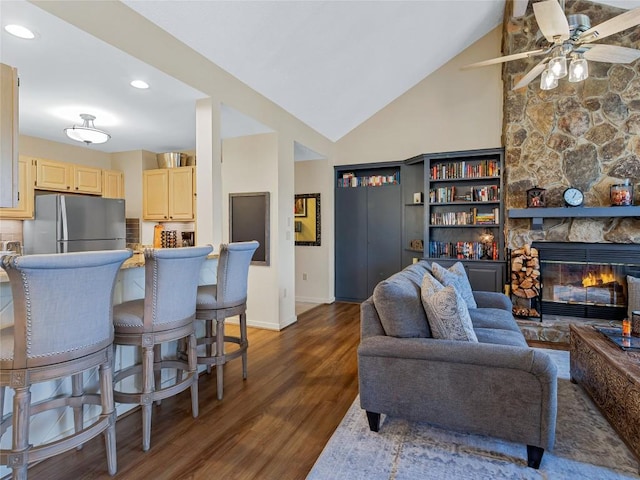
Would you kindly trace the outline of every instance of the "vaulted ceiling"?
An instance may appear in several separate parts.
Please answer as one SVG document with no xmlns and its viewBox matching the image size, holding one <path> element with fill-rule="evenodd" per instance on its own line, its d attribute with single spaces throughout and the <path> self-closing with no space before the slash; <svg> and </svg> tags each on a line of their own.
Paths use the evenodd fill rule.
<svg viewBox="0 0 640 480">
<path fill-rule="evenodd" d="M 501 23 L 505 0 L 343 1 L 204 1 L 126 0 L 122 2 L 333 141 L 338 140 Z M 0 61 L 19 68 L 21 83 L 20 129 L 23 134 L 68 143 L 62 132 L 63 128 L 79 121 L 80 108 L 96 115 L 96 127 L 109 130 L 113 139 L 105 144 L 90 147 L 107 152 L 143 149 L 158 152 L 194 148 L 195 102 L 203 94 L 57 18 L 26 1 L 2 0 L 0 4 L 1 24 L 21 23 L 36 31 L 36 41 L 19 40 L 1 31 Z M 262 125 L 226 106 L 223 111 L 223 137 L 261 130 Z M 142 78 L 152 85 L 148 91 L 136 91 L 127 84 L 135 78 Z M 625 8 L 640 7 L 640 0 L 609 0 L 602 2 Z M 518 4 L 526 6 L 526 0 L 516 0 Z"/>
</svg>

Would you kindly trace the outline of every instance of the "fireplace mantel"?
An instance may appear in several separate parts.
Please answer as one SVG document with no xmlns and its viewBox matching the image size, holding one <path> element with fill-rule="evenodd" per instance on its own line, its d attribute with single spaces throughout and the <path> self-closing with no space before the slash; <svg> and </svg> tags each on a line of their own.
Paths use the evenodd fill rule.
<svg viewBox="0 0 640 480">
<path fill-rule="evenodd" d="M 640 217 L 640 206 L 615 206 L 601 207 L 563 207 L 541 208 L 508 209 L 508 218 L 531 218 L 532 223 L 531 226 L 532 230 L 543 230 L 543 218 L 570 218 L 579 217 L 586 218 L 609 217 Z"/>
</svg>

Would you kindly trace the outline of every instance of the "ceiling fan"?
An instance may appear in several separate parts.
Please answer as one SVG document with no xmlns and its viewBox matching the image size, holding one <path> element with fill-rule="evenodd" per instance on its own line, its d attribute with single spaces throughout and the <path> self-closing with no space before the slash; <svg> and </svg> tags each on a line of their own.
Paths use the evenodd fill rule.
<svg viewBox="0 0 640 480">
<path fill-rule="evenodd" d="M 487 60 L 465 66 L 464 69 L 482 67 L 515 60 L 544 55 L 544 58 L 516 83 L 514 90 L 524 87 L 541 74 L 541 89 L 548 90 L 557 87 L 557 80 L 569 74 L 569 81 L 575 82 L 588 78 L 588 65 L 586 60 L 613 63 L 631 63 L 640 57 L 640 50 L 619 46 L 603 44 L 591 44 L 593 42 L 640 24 L 640 8 L 633 9 L 610 19 L 592 28 L 588 15 L 581 14 L 565 15 L 563 7 L 557 0 L 545 0 L 533 3 L 534 15 L 539 28 L 537 45 L 538 49 Z M 567 55 L 572 57 L 571 64 L 567 70 Z"/>
</svg>

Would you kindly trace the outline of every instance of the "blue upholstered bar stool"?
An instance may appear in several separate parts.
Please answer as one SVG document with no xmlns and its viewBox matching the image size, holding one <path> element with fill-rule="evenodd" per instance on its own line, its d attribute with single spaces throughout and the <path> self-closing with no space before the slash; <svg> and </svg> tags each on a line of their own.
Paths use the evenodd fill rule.
<svg viewBox="0 0 640 480">
<path fill-rule="evenodd" d="M 152 403 L 177 394 L 191 388 L 192 413 L 194 418 L 198 416 L 198 384 L 194 322 L 196 307 L 196 297 L 201 267 L 207 256 L 213 249 L 211 245 L 198 247 L 151 249 L 145 250 L 145 295 L 143 299 L 128 301 L 114 307 L 115 345 L 128 345 L 138 347 L 141 351 L 141 362 L 118 371 L 115 375 L 116 388 L 114 394 L 116 402 L 142 405 L 142 448 L 145 452 L 150 448 Z M 178 353 L 162 358 L 161 344 L 180 341 L 188 338 L 187 361 L 176 358 Z M 124 384 L 117 384 L 133 375 L 139 375 L 141 388 L 134 392 L 123 391 Z M 170 380 L 168 385 L 162 386 L 160 372 L 164 369 L 176 370 L 175 381 Z"/>
<path fill-rule="evenodd" d="M 247 378 L 247 353 L 248 345 L 246 319 L 246 310 L 248 275 L 249 266 L 254 253 L 260 244 L 256 241 L 222 244 L 220 249 L 217 270 L 217 285 L 205 285 L 198 287 L 196 319 L 205 322 L 205 336 L 198 339 L 198 345 L 205 345 L 205 355 L 198 355 L 198 363 L 206 365 L 209 373 L 211 366 L 216 366 L 217 384 L 217 396 L 220 401 L 223 397 L 223 366 L 227 361 L 242 355 L 243 380 Z M 225 319 L 239 314 L 240 332 L 240 337 L 225 335 Z M 225 352 L 225 343 L 235 343 L 239 347 L 229 353 Z M 216 321 L 215 335 L 213 331 L 213 321 Z"/>
<path fill-rule="evenodd" d="M 0 450 L 1 464 L 11 467 L 14 479 L 26 479 L 28 463 L 39 461 L 80 446 L 102 432 L 105 437 L 109 473 L 113 475 L 117 471 L 114 404 L 112 377 L 113 332 L 112 315 L 113 292 L 117 274 L 123 262 L 133 254 L 128 250 L 21 256 L 12 255 L 2 256 L 2 268 L 7 272 L 11 285 L 14 309 L 14 325 L 0 330 L 0 413 L 2 435 L 12 426 L 12 449 Z M 75 433 L 45 444 L 30 445 L 29 424 L 32 416 L 49 410 L 64 407 L 73 407 Z M 71 395 L 59 395 L 54 398 L 31 404 L 31 385 L 65 377 L 72 377 Z M 98 367 L 99 389 L 97 393 L 84 392 L 82 373 L 94 367 Z M 83 425 L 83 405 L 101 405 L 101 412 L 89 427 Z M 15 390 L 12 411 L 2 419 L 5 387 Z"/>
</svg>

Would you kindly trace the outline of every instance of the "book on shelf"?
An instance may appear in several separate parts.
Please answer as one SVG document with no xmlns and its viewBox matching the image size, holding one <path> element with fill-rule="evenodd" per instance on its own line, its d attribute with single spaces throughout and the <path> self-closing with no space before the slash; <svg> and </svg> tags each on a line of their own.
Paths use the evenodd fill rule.
<svg viewBox="0 0 640 480">
<path fill-rule="evenodd" d="M 431 166 L 430 171 L 430 179 L 435 180 L 460 179 L 470 178 L 491 177 L 498 177 L 500 174 L 500 166 L 498 160 L 480 160 L 478 161 L 472 161 L 468 162 L 464 161 L 443 163 L 437 163 Z"/>
<path fill-rule="evenodd" d="M 466 201 L 483 202 L 494 202 L 500 200 L 500 188 L 496 185 L 481 186 L 466 188 L 462 188 L 454 186 L 450 186 L 436 187 L 429 190 L 429 199 L 430 203 L 448 203 L 457 201 L 462 202 Z"/>
<path fill-rule="evenodd" d="M 487 201 L 498 201 L 500 198 L 500 188 L 496 185 L 488 185 L 490 186 L 475 187 L 472 189 L 473 195 L 473 200 L 476 201 L 486 202 Z"/>
<path fill-rule="evenodd" d="M 353 172 L 343 173 L 341 178 L 338 178 L 338 182 L 337 186 L 340 188 L 355 187 L 374 187 L 400 183 L 400 172 L 398 171 L 393 174 L 384 175 L 356 176 Z"/>
<path fill-rule="evenodd" d="M 483 258 L 484 248 L 482 242 L 476 241 L 442 242 L 438 241 L 430 241 L 428 248 L 430 258 L 441 258 L 467 260 L 479 260 Z"/>
<path fill-rule="evenodd" d="M 430 258 L 440 258 L 464 260 L 499 260 L 498 242 L 493 241 L 489 251 L 482 242 L 476 241 L 443 242 L 437 241 L 430 241 L 428 247 L 428 253 Z"/>
</svg>

